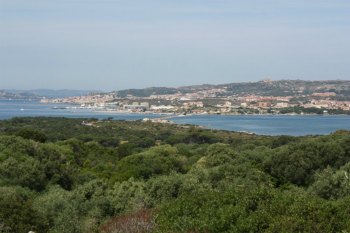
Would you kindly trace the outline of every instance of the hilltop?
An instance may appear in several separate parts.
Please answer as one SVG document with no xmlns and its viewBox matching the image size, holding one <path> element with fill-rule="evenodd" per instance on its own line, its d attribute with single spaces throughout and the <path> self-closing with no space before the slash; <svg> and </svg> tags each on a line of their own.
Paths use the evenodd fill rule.
<svg viewBox="0 0 350 233">
<path fill-rule="evenodd" d="M 222 89 L 220 95 L 221 97 L 236 95 L 248 95 L 275 96 L 286 96 L 307 95 L 316 92 L 322 93 L 329 92 L 333 92 L 344 98 L 350 99 L 350 81 L 346 80 L 335 80 L 315 81 L 293 80 L 279 80 L 275 81 L 269 80 L 264 80 L 257 82 L 243 82 L 213 85 L 209 84 L 186 86 L 174 88 L 168 87 L 153 87 L 141 89 L 131 89 L 116 91 L 114 92 L 117 96 L 122 97 L 132 96 L 139 97 L 148 97 L 152 95 L 166 95 L 179 93 L 183 94 L 190 93 L 194 93 L 200 91 L 206 91 L 216 89 Z"/>
<path fill-rule="evenodd" d="M 31 99 L 52 98 L 62 98 L 74 96 L 80 96 L 89 95 L 92 93 L 99 93 L 102 91 L 84 90 L 77 90 L 63 89 L 59 90 L 45 89 L 23 90 L 11 89 L 7 89 L 5 90 L 0 90 L 0 98 L 2 97 L 6 99 L 27 99 L 31 98 Z"/>
<path fill-rule="evenodd" d="M 32 93 L 24 92 L 12 92 L 8 91 L 0 90 L 0 100 L 3 99 L 23 100 L 26 100 L 30 99 L 32 100 L 39 99 L 42 97 L 37 95 L 36 95 Z"/>
</svg>

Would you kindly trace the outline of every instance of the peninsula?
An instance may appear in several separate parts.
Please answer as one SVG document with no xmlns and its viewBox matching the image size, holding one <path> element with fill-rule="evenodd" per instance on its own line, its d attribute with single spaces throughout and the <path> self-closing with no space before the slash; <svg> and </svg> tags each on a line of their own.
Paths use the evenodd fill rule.
<svg viewBox="0 0 350 233">
<path fill-rule="evenodd" d="M 41 99 L 41 103 L 63 103 L 74 104 L 81 108 L 87 108 L 99 111 L 126 112 L 143 113 L 141 112 L 154 113 L 189 114 L 350 114 L 350 81 L 345 80 L 319 81 L 287 80 L 272 81 L 268 79 L 257 82 L 234 83 L 217 85 L 201 85 L 172 88 L 164 87 L 154 87 L 142 89 L 132 89 L 102 93 L 91 93 L 87 95 L 67 97 L 65 98 L 45 98 Z"/>
</svg>

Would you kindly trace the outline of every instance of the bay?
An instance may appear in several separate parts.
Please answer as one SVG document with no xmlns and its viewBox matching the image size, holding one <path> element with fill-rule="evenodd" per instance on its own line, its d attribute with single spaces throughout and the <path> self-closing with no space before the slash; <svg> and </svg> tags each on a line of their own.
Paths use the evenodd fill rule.
<svg viewBox="0 0 350 233">
<path fill-rule="evenodd" d="M 197 125 L 212 129 L 249 132 L 252 133 L 266 135 L 289 135 L 293 136 L 312 135 L 319 135 L 328 134 L 341 129 L 350 130 L 350 116 L 346 115 L 338 115 L 336 116 L 326 115 L 240 115 L 236 116 L 228 115 L 193 115 L 171 118 L 170 120 L 178 124 L 190 124 Z M 104 112 L 98 112 L 87 109 L 72 108 L 74 105 L 60 104 L 43 104 L 38 102 L 15 100 L 0 100 L 0 120 L 16 117 L 39 117 L 37 116 L 54 117 L 85 118 L 95 118 L 102 119 L 111 118 L 115 120 L 139 120 L 145 118 L 156 118 L 162 116 L 157 114 L 143 114 Z M 70 107 L 65 110 L 64 107 Z"/>
<path fill-rule="evenodd" d="M 161 116 L 157 114 L 138 114 L 120 113 L 110 112 L 94 111 L 90 109 L 79 109 L 76 105 L 62 104 L 45 104 L 38 102 L 33 101 L 15 100 L 0 100 L 0 120 L 9 119 L 15 117 L 57 117 L 80 118 L 92 118 L 103 119 L 112 118 L 115 120 L 139 120 L 145 118 L 156 118 Z M 64 108 L 69 107 L 66 109 Z"/>
<path fill-rule="evenodd" d="M 202 126 L 207 128 L 223 130 L 239 131 L 265 135 L 289 135 L 293 136 L 314 135 L 322 135 L 331 133 L 340 130 L 350 130 L 350 116 L 346 115 L 193 115 L 191 116 L 172 118 L 171 120 L 179 124 L 193 124 Z"/>
</svg>

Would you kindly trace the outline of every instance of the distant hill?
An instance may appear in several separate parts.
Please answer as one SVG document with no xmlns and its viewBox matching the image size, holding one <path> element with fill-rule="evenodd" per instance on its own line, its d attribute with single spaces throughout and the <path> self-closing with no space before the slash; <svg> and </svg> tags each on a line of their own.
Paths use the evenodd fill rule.
<svg viewBox="0 0 350 233">
<path fill-rule="evenodd" d="M 27 96 L 34 96 L 38 98 L 46 97 L 47 98 L 62 98 L 74 96 L 80 96 L 87 95 L 91 93 L 101 92 L 100 91 L 88 90 L 71 90 L 65 89 L 59 90 L 41 89 L 37 89 L 35 90 L 4 90 L 3 92 L 14 95 Z"/>
<path fill-rule="evenodd" d="M 120 97 L 125 97 L 129 95 L 135 96 L 138 97 L 147 97 L 153 95 L 159 95 L 174 94 L 178 92 L 178 89 L 176 88 L 158 87 L 149 87 L 151 88 L 139 89 L 129 89 L 118 91 L 116 91 L 116 94 Z"/>
<path fill-rule="evenodd" d="M 102 91 L 92 90 L 70 90 L 66 89 L 58 90 L 40 89 L 35 90 L 29 91 L 32 93 L 49 98 L 61 98 L 75 96 L 80 96 L 87 95 L 91 93 L 99 93 Z"/>
<path fill-rule="evenodd" d="M 263 80 L 256 82 L 245 82 L 233 83 L 214 85 L 208 84 L 177 87 L 152 87 L 141 89 L 129 89 L 111 92 L 119 97 L 124 98 L 128 96 L 143 97 L 148 97 L 152 95 L 164 95 L 180 93 L 181 94 L 192 93 L 216 89 L 222 90 L 216 94 L 221 97 L 240 95 L 283 96 L 292 96 L 309 95 L 316 92 L 319 93 L 332 92 L 337 93 L 337 99 L 350 100 L 350 80 L 334 80 L 316 81 L 294 80 L 279 80 L 275 81 L 269 80 Z M 36 90 L 0 90 L 0 98 L 5 99 L 11 98 L 14 99 L 39 99 L 44 97 L 49 98 L 62 98 L 74 96 L 84 96 L 93 93 L 102 93 L 104 92 L 93 90 L 70 90 L 66 89 L 60 90 L 38 89 Z"/>
<path fill-rule="evenodd" d="M 316 92 L 322 93 L 327 92 L 334 92 L 337 94 L 350 96 L 350 81 L 339 80 L 321 81 L 315 81 L 293 80 L 278 80 L 280 81 L 263 80 L 263 81 L 248 83 L 235 83 L 224 85 L 222 86 L 227 88 L 227 95 L 232 95 L 253 94 L 267 96 L 284 96 L 303 95 L 307 95 Z"/>
<path fill-rule="evenodd" d="M 13 100 L 19 99 L 17 100 L 24 99 L 31 99 L 35 100 L 36 99 L 40 99 L 41 97 L 32 93 L 20 92 L 15 92 L 15 93 L 7 91 L 0 90 L 0 99 L 15 99 Z"/>
<path fill-rule="evenodd" d="M 140 97 L 148 97 L 152 95 L 160 95 L 180 93 L 190 93 L 213 89 L 223 89 L 222 93 L 219 94 L 223 96 L 242 95 L 246 95 L 279 96 L 284 96 L 307 95 L 316 92 L 320 93 L 329 92 L 335 92 L 336 94 L 345 98 L 350 98 L 350 80 L 338 80 L 316 81 L 292 80 L 280 80 L 276 81 L 268 80 L 264 80 L 257 82 L 248 82 L 234 83 L 215 85 L 206 84 L 202 85 L 187 86 L 175 88 L 161 87 L 153 87 L 142 89 L 129 89 L 114 92 L 120 97 L 125 97 L 129 95 Z"/>
</svg>

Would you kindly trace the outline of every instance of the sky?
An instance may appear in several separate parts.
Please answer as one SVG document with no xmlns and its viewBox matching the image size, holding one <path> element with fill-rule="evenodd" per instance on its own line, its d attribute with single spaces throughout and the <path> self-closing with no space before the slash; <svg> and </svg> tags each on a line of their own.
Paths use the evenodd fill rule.
<svg viewBox="0 0 350 233">
<path fill-rule="evenodd" d="M 213 84 L 254 81 L 270 78 L 274 80 L 285 79 L 302 79 L 307 80 L 350 79 L 350 0 L 175 0 L 0 0 L 0 89 L 30 89 L 47 88 L 52 89 L 115 90 L 156 86 L 167 86 L 172 87 L 206 83 Z"/>
</svg>

